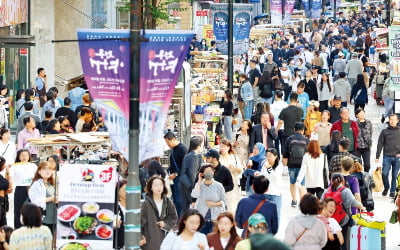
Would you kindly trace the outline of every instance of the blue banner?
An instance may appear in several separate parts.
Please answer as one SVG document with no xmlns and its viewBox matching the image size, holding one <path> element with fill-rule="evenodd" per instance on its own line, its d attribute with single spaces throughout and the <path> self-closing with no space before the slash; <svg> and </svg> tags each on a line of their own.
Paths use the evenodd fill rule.
<svg viewBox="0 0 400 250">
<path fill-rule="evenodd" d="M 247 52 L 249 45 L 249 39 L 251 23 L 251 14 L 253 10 L 253 4 L 234 4 L 233 7 L 234 20 L 233 27 L 233 49 L 234 55 L 240 55 Z M 210 4 L 210 10 L 212 14 L 213 33 L 217 44 L 217 48 L 219 49 L 222 54 L 228 54 L 228 31 L 229 27 L 228 22 L 228 4 L 214 3 L 216 4 Z"/>
<path fill-rule="evenodd" d="M 129 143 L 128 133 L 129 127 L 129 94 L 130 72 L 130 64 L 129 55 L 130 45 L 127 39 L 130 37 L 129 30 L 120 30 L 87 29 L 83 30 L 78 30 L 78 34 L 80 54 L 83 72 L 90 94 L 96 104 L 109 131 L 113 150 L 122 153 L 125 158 L 128 159 Z M 108 40 L 114 38 L 117 40 Z"/>
<path fill-rule="evenodd" d="M 321 15 L 322 9 L 322 0 L 312 0 L 311 5 L 312 5 L 311 8 L 311 17 L 314 19 L 319 19 Z"/>
<path fill-rule="evenodd" d="M 140 70 L 141 74 L 140 81 L 140 108 L 139 123 L 140 127 L 139 142 L 139 161 L 140 163 L 149 158 L 162 156 L 164 152 L 163 148 L 164 142 L 163 134 L 169 107 L 181 69 L 194 33 L 182 31 L 150 30 L 146 30 L 145 37 L 148 41 L 141 43 Z"/>
<path fill-rule="evenodd" d="M 306 17 L 309 18 L 311 14 L 310 11 L 310 2 L 308 2 L 312 0 L 302 0 L 301 2 L 303 7 L 305 11 Z"/>
</svg>

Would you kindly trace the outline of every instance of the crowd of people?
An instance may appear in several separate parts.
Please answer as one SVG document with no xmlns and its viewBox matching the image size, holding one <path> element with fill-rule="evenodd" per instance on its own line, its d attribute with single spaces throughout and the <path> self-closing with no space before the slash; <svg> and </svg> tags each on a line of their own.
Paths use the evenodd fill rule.
<svg viewBox="0 0 400 250">
<path fill-rule="evenodd" d="M 157 175 L 149 177 L 144 195 L 146 204 L 153 204 L 152 209 L 142 208 L 142 249 L 151 249 L 158 245 L 162 249 L 270 249 L 313 249 L 349 249 L 349 229 L 353 224 L 352 216 L 360 211 L 374 211 L 375 203 L 372 193 L 375 184 L 370 175 L 372 147 L 376 146 L 376 154 L 372 162 L 378 162 L 382 153 L 383 180 L 384 186 L 381 196 L 388 196 L 399 205 L 397 176 L 399 171 L 400 145 L 394 141 L 400 139 L 399 117 L 393 111 L 393 95 L 389 73 L 384 73 L 385 83 L 383 98 L 386 109 L 380 121 L 387 127 L 380 132 L 378 141 L 372 142 L 372 124 L 365 111 L 369 99 L 368 90 L 374 82 L 376 74 L 376 63 L 387 63 L 387 55 L 376 50 L 377 42 L 374 29 L 386 22 L 382 9 L 383 5 L 377 4 L 346 17 L 341 12 L 336 21 L 322 17 L 314 21 L 302 31 L 294 28 L 277 32 L 271 40 L 263 41 L 261 47 L 257 41 L 252 41 L 247 53 L 242 55 L 243 68 L 234 75 L 239 85 L 238 95 L 234 95 L 231 90 L 226 90 L 220 105 L 223 110 L 222 116 L 224 133 L 219 145 L 208 147 L 205 139 L 198 136 L 191 137 L 189 146 L 179 142 L 175 134 L 168 130 L 164 138 L 170 149 L 170 164 L 165 177 L 171 185 L 171 197 L 164 191 L 169 188 L 163 179 Z M 300 209 L 300 214 L 289 221 L 282 242 L 273 237 L 278 232 L 282 218 L 282 205 L 282 196 L 283 176 L 289 174 L 291 201 L 290 206 Z M 195 37 L 190 50 L 209 50 L 205 40 L 197 42 Z M 160 219 L 165 208 L 172 209 L 174 213 Z M 232 125 L 232 116 L 239 120 L 238 130 Z M 160 185 L 158 191 L 161 195 L 155 195 L 155 179 Z M 148 232 L 150 228 L 159 231 L 158 237 Z M 169 219 L 175 222 L 175 230 Z M 353 108 L 356 119 L 352 119 Z M 217 51 L 213 42 L 212 50 Z"/>
</svg>

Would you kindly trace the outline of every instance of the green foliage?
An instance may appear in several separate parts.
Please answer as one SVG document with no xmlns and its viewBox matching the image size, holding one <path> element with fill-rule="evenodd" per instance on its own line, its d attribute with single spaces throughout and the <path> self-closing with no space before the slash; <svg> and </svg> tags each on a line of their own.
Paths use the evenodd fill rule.
<svg viewBox="0 0 400 250">
<path fill-rule="evenodd" d="M 151 0 L 147 1 L 143 1 L 143 8 L 142 13 L 148 13 L 148 15 L 145 14 L 143 15 L 145 19 L 144 23 L 159 23 L 163 21 L 167 21 L 171 23 L 175 23 L 176 21 L 172 19 L 171 11 L 177 11 L 181 12 L 187 10 L 187 8 L 183 8 L 179 7 L 182 0 L 164 0 L 166 1 L 160 0 Z M 130 0 L 126 0 L 126 5 L 117 7 L 117 10 L 121 12 L 130 12 Z M 145 27 L 148 28 L 156 28 L 154 27 Z"/>
</svg>

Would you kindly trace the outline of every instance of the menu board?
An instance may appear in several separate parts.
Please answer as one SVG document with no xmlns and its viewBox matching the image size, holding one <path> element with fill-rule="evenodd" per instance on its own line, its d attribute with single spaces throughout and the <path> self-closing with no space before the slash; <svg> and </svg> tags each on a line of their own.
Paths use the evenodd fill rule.
<svg viewBox="0 0 400 250">
<path fill-rule="evenodd" d="M 60 166 L 59 177 L 59 191 L 58 195 L 59 201 L 57 213 L 57 230 L 56 241 L 57 249 L 65 250 L 74 249 L 84 250 L 87 249 L 97 250 L 104 249 L 113 249 L 113 232 L 115 191 L 117 176 L 115 166 L 107 165 L 75 164 L 64 164 Z"/>
<path fill-rule="evenodd" d="M 390 74 L 392 82 L 391 87 L 395 90 L 400 90 L 400 26 L 390 26 L 389 29 L 389 63 L 391 68 L 390 69 Z"/>
</svg>

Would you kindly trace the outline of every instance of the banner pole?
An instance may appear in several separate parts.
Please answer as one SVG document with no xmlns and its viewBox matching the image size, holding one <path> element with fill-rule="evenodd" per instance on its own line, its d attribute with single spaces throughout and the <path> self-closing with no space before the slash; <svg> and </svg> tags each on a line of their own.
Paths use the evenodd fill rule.
<svg viewBox="0 0 400 250">
<path fill-rule="evenodd" d="M 140 211 L 141 189 L 139 178 L 139 120 L 140 68 L 140 31 L 142 27 L 142 2 L 138 0 L 131 0 L 130 3 L 130 102 L 129 131 L 129 161 L 127 183 L 126 188 L 127 206 L 126 204 L 125 238 L 125 249 L 129 250 L 140 249 L 139 242 L 140 242 L 141 216 Z"/>
<path fill-rule="evenodd" d="M 228 86 L 227 84 L 228 89 L 229 89 L 233 91 L 233 75 L 234 77 L 233 70 L 233 0 L 229 0 L 228 5 L 228 21 L 229 25 L 228 30 Z"/>
</svg>

